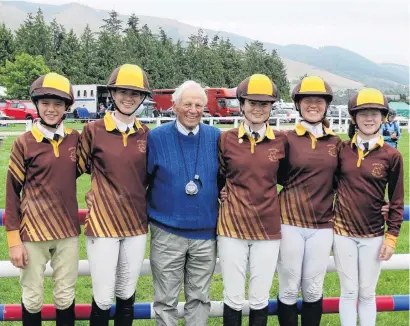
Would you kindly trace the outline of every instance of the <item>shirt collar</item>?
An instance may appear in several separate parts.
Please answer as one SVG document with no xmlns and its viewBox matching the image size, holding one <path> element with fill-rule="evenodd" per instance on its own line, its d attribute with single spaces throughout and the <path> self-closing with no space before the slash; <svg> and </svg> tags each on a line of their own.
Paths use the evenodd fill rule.
<svg viewBox="0 0 410 326">
<path fill-rule="evenodd" d="M 383 136 L 379 135 L 376 137 L 368 141 L 369 145 L 368 148 L 371 149 L 378 145 L 383 148 L 384 142 Z M 351 141 L 351 147 L 353 147 L 353 144 L 357 147 L 361 148 L 363 151 L 364 149 L 363 143 L 367 141 L 363 141 L 358 134 L 357 132 L 353 137 Z"/>
<path fill-rule="evenodd" d="M 315 135 L 315 137 L 317 137 L 313 132 L 308 129 L 307 130 L 308 126 L 309 125 L 313 127 L 313 126 L 308 123 L 304 121 L 302 121 L 296 125 L 295 130 L 298 136 L 302 136 L 309 132 Z M 323 132 L 324 130 L 324 135 L 330 135 L 335 136 L 335 133 L 329 128 L 322 124 Z"/>
<path fill-rule="evenodd" d="M 192 130 L 190 130 L 185 127 L 177 120 L 176 121 L 176 126 L 178 131 L 184 135 L 188 136 L 191 131 L 195 136 L 199 131 L 199 124 Z"/>
<path fill-rule="evenodd" d="M 67 135 L 72 133 L 72 129 L 64 127 L 63 123 L 60 124 L 55 133 L 54 133 L 48 130 L 43 126 L 41 125 L 40 121 L 37 121 L 37 122 L 33 124 L 33 126 L 31 130 L 32 134 L 38 143 L 39 142 L 40 142 L 45 138 L 53 140 L 54 139 L 54 135 L 56 134 L 62 137 L 63 138 Z"/>
<path fill-rule="evenodd" d="M 266 130 L 263 138 L 265 138 L 265 137 L 271 140 L 275 139 L 274 131 L 273 130 L 270 126 L 271 125 L 266 124 Z M 247 133 L 247 131 L 244 122 L 241 122 L 241 123 L 238 129 L 238 138 L 243 138 Z"/>
<path fill-rule="evenodd" d="M 249 136 L 253 137 L 252 133 L 255 132 L 259 134 L 259 138 L 264 138 L 266 133 L 267 128 L 265 123 L 262 128 L 257 131 L 256 130 L 252 130 L 249 125 L 245 122 L 244 123 L 244 127 Z"/>
<path fill-rule="evenodd" d="M 112 115 L 112 119 L 113 119 L 116 125 L 116 128 L 121 132 L 126 132 L 128 128 L 129 129 L 132 129 L 134 127 L 135 123 L 136 122 L 132 122 L 128 124 L 126 124 L 118 119 L 115 115 L 115 111 Z"/>
<path fill-rule="evenodd" d="M 144 131 L 141 124 L 140 123 L 136 118 L 135 121 L 129 125 L 127 125 L 123 123 L 116 118 L 112 112 L 107 112 L 104 117 L 104 122 L 106 130 L 110 132 L 116 129 L 120 131 L 121 132 L 125 132 L 127 128 L 127 127 L 131 128 L 135 126 L 137 129 L 141 129 Z M 122 126 L 117 125 L 117 122 L 121 122 Z M 125 126 L 124 130 L 121 130 L 122 127 Z"/>
</svg>

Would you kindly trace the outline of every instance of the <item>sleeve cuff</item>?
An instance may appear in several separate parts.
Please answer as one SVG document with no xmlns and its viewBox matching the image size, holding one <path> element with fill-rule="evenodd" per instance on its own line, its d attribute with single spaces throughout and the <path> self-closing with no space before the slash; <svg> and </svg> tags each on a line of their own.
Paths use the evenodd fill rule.
<svg viewBox="0 0 410 326">
<path fill-rule="evenodd" d="M 397 237 L 387 233 L 385 235 L 384 245 L 390 246 L 391 247 L 395 249 L 396 247 Z"/>
<path fill-rule="evenodd" d="M 14 230 L 12 231 L 8 231 L 7 234 L 8 244 L 9 248 L 17 246 L 22 244 L 22 242 L 20 236 L 20 231 L 18 230 Z"/>
</svg>

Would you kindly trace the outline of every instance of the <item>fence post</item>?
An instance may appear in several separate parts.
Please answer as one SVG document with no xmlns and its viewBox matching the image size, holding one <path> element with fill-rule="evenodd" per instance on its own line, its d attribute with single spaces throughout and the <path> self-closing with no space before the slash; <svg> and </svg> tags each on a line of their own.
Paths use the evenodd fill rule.
<svg viewBox="0 0 410 326">
<path fill-rule="evenodd" d="M 32 120 L 27 120 L 26 123 L 26 132 L 31 130 L 32 128 Z"/>
</svg>

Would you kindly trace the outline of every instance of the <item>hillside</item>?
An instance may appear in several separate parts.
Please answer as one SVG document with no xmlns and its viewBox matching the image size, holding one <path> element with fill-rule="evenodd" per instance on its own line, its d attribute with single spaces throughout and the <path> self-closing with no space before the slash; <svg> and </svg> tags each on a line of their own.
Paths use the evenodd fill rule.
<svg viewBox="0 0 410 326">
<path fill-rule="evenodd" d="M 317 49 L 308 46 L 295 44 L 286 46 L 270 43 L 263 43 L 268 50 L 276 49 L 285 62 L 288 72 L 288 78 L 291 84 L 298 78 L 306 73 L 317 73 L 324 78 L 328 78 L 331 85 L 338 89 L 368 86 L 384 89 L 394 89 L 409 84 L 409 67 L 395 64 L 377 64 L 358 54 L 340 47 L 328 46 Z M 54 18 L 68 29 L 73 29 L 76 34 L 81 34 L 87 23 L 94 32 L 98 32 L 103 19 L 108 17 L 108 11 L 99 10 L 77 3 L 73 3 L 62 5 L 50 5 L 33 3 L 21 1 L 0 1 L 0 22 L 4 22 L 9 29 L 16 30 L 29 12 L 36 12 L 40 5 L 46 21 L 51 22 Z M 161 26 L 168 36 L 175 40 L 187 41 L 189 36 L 197 33 L 198 27 L 182 23 L 176 20 L 145 16 L 138 16 L 141 26 L 147 24 L 155 34 Z M 204 29 L 210 38 L 217 34 L 221 37 L 229 39 L 236 47 L 242 48 L 252 40 L 243 36 L 227 32 Z M 126 23 L 129 16 L 120 15 L 120 19 Z"/>
</svg>

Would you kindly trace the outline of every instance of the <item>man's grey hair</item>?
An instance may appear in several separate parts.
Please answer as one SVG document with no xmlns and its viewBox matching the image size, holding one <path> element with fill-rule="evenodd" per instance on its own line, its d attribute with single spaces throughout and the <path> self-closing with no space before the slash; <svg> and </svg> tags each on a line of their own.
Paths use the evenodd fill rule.
<svg viewBox="0 0 410 326">
<path fill-rule="evenodd" d="M 181 101 L 183 92 L 186 90 L 191 89 L 197 89 L 200 93 L 200 94 L 203 98 L 204 102 L 204 106 L 206 106 L 207 102 L 207 96 L 204 88 L 198 83 L 192 80 L 188 80 L 181 84 L 175 91 L 172 95 L 172 100 L 173 104 L 179 104 Z"/>
</svg>

